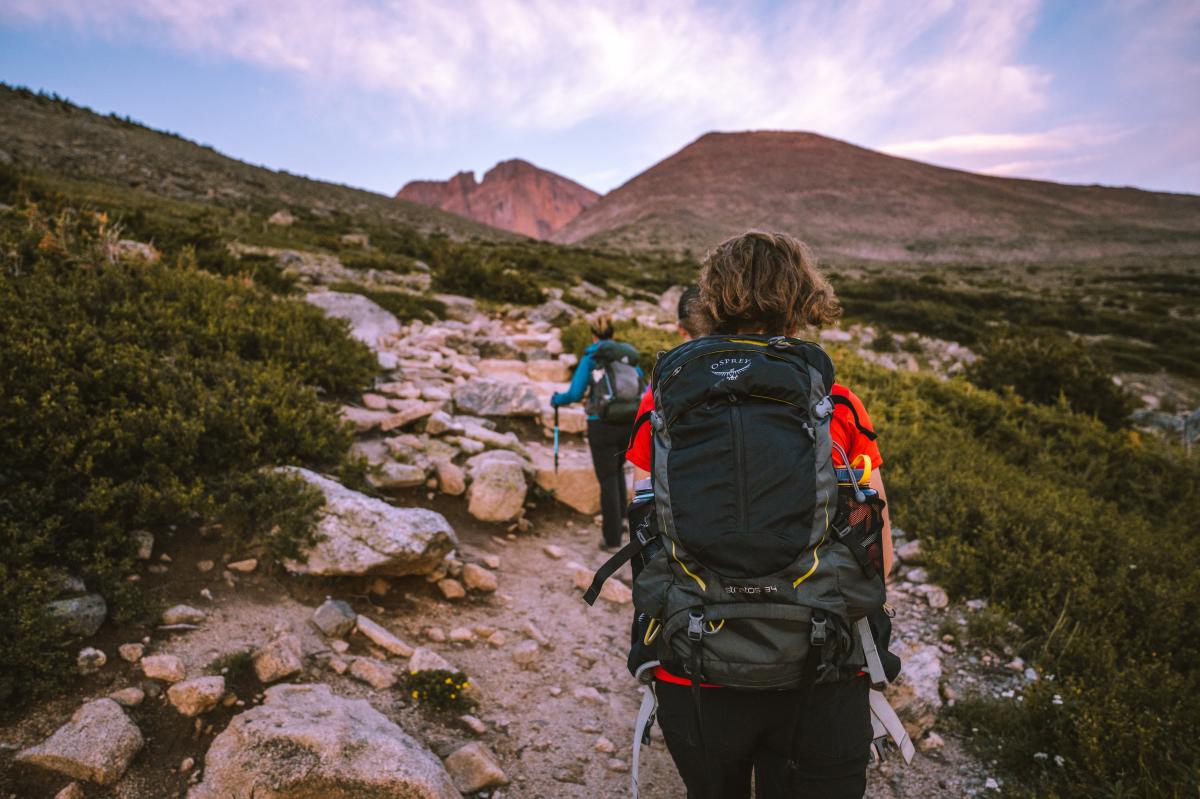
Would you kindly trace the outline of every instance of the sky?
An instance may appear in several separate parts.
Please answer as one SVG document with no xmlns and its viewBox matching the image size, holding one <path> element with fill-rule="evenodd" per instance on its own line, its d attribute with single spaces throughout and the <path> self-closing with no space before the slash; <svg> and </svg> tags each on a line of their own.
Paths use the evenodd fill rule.
<svg viewBox="0 0 1200 799">
<path fill-rule="evenodd" d="M 463 169 L 481 174 L 501 159 L 523 158 L 605 193 L 709 131 L 776 129 L 812 131 L 904 157 L 996 175 L 1200 193 L 1200 0 L 816 0 L 807 3 L 778 0 L 224 0 L 0 0 L 0 81 L 57 93 L 101 112 L 128 115 L 154 128 L 170 130 L 252 163 L 392 194 L 411 179 L 444 179 Z"/>
</svg>

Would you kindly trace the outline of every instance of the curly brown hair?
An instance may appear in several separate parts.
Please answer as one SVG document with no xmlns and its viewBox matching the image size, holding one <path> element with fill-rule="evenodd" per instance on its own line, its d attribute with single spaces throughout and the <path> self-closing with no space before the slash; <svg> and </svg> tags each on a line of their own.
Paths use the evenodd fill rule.
<svg viewBox="0 0 1200 799">
<path fill-rule="evenodd" d="M 699 279 L 700 303 L 716 322 L 715 333 L 753 332 L 794 335 L 806 327 L 820 328 L 834 324 L 841 317 L 841 308 L 831 285 L 818 268 L 815 256 L 803 242 L 785 234 L 753 230 L 723 241 L 705 258 Z"/>
</svg>

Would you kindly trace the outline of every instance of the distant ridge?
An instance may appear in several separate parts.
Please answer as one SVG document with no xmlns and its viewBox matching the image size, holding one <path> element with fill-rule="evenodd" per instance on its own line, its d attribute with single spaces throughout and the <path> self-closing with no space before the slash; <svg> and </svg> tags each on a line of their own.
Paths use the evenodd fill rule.
<svg viewBox="0 0 1200 799">
<path fill-rule="evenodd" d="M 0 163 L 82 179 L 97 179 L 172 198 L 236 206 L 259 205 L 269 213 L 291 204 L 312 209 L 315 213 L 371 213 L 384 220 L 429 232 L 440 231 L 456 237 L 509 238 L 507 234 L 452 214 L 409 202 L 398 202 L 384 195 L 248 164 L 172 133 L 157 131 L 127 118 L 100 114 L 55 95 L 42 94 L 0 83 Z"/>
<path fill-rule="evenodd" d="M 476 182 L 473 172 L 460 172 L 445 181 L 418 180 L 408 183 L 396 195 L 398 199 L 409 200 L 463 216 L 494 227 L 539 239 L 546 239 L 599 199 L 597 193 L 575 182 L 523 160 L 515 159 L 499 163 L 484 175 L 482 182 Z"/>
<path fill-rule="evenodd" d="M 725 237 L 755 227 L 787 231 L 810 241 L 826 252 L 856 257 L 896 260 L 995 260 L 1056 257 L 1088 258 L 1129 253 L 1200 254 L 1200 197 L 1096 186 L 1075 186 L 1039 181 L 985 176 L 891 156 L 813 133 L 760 131 L 735 133 L 709 133 L 610 192 L 553 236 L 554 241 L 626 248 L 704 251 Z"/>
</svg>

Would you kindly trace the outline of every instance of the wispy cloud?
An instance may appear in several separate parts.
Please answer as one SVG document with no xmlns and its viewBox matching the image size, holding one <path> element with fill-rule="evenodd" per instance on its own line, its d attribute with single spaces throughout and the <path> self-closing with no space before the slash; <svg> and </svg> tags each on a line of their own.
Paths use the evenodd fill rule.
<svg viewBox="0 0 1200 799">
<path fill-rule="evenodd" d="M 1 14 L 29 22 L 67 21 L 83 32 L 142 43 L 153 42 L 208 58 L 231 59 L 294 74 L 309 82 L 390 96 L 418 109 L 429 126 L 469 117 L 512 129 L 559 130 L 611 114 L 655 119 L 655 130 L 706 127 L 803 127 L 862 139 L 862 131 L 878 128 L 903 108 L 915 119 L 944 117 L 948 106 L 980 125 L 994 118 L 995 107 L 1038 108 L 1047 77 L 1017 56 L 1037 4 L 1030 0 L 996 3 L 961 0 L 889 4 L 868 0 L 790 4 L 771 10 L 743 0 L 730 3 L 624 0 L 496 0 L 381 2 L 354 0 L 17 0 L 6 3 Z"/>
<path fill-rule="evenodd" d="M 971 133 L 885 145 L 879 149 L 891 154 L 909 157 L 920 157 L 954 155 L 988 155 L 1069 150 L 1083 146 L 1108 143 L 1120 139 L 1127 133 L 1123 130 L 1090 126 L 1076 125 L 1029 133 Z"/>
<path fill-rule="evenodd" d="M 905 156 L 981 171 L 1083 180 L 1188 185 L 1178 166 L 1200 181 L 1200 4 L 1193 0 L 1103 0 L 1071 20 L 1111 35 L 1089 64 L 1103 63 L 1105 75 L 1061 77 L 1072 65 L 1030 45 L 1048 15 L 1040 0 L 839 0 L 724 0 L 105 0 L 0 0 L 0 23 L 30 29 L 66 26 L 84 37 L 180 54 L 199 61 L 237 64 L 290 77 L 309 101 L 375 146 L 425 153 L 480 150 L 480 140 L 559 141 L 582 134 L 594 148 L 587 158 L 552 166 L 614 184 L 707 130 L 779 128 L 817 131 Z"/>
<path fill-rule="evenodd" d="M 1042 131 L 1019 133 L 970 133 L 886 145 L 879 148 L 889 154 L 968 168 L 980 172 L 999 176 L 1054 177 L 1067 170 L 1095 162 L 1101 157 L 1098 151 L 1128 136 L 1133 131 L 1112 126 L 1096 125 L 1073 125 Z"/>
</svg>

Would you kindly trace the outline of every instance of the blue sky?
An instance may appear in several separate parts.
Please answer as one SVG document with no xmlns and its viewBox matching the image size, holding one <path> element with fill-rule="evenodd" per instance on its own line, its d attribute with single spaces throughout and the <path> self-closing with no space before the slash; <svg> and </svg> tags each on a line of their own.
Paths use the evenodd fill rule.
<svg viewBox="0 0 1200 799">
<path fill-rule="evenodd" d="M 684 0 L 577 2 L 565 0 L 102 0 L 0 0 L 0 80 L 58 93 L 102 112 L 114 111 L 208 144 L 236 158 L 391 194 L 411 178 L 445 178 L 464 168 L 481 173 L 499 160 L 518 156 L 606 192 L 709 130 L 807 129 L 899 155 L 992 174 L 1200 193 L 1200 3 L 1195 0 L 1058 2 L 1027 0 L 849 0 L 813 2 Z"/>
</svg>

